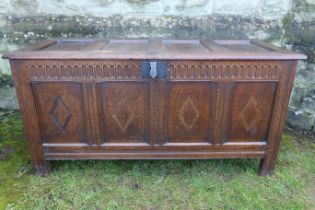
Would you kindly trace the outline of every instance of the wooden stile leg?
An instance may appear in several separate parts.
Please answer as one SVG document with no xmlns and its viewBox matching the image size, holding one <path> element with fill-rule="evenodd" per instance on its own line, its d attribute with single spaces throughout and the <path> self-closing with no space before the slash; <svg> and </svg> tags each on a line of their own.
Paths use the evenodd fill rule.
<svg viewBox="0 0 315 210">
<path fill-rule="evenodd" d="M 262 176 L 272 176 L 274 172 L 275 166 L 273 166 L 266 164 L 266 162 L 265 158 L 262 158 L 260 162 L 259 171 L 259 175 Z"/>
<path fill-rule="evenodd" d="M 50 161 L 45 161 L 41 164 L 34 164 L 33 167 L 35 171 L 35 174 L 39 176 L 48 176 L 50 174 L 51 170 L 51 166 Z"/>
</svg>

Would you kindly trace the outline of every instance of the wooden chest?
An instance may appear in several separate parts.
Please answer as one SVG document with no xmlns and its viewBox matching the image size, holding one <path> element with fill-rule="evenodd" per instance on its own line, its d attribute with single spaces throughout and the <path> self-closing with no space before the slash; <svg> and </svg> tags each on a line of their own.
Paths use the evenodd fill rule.
<svg viewBox="0 0 315 210">
<path fill-rule="evenodd" d="M 260 175 L 271 175 L 274 169 L 298 59 L 305 59 L 304 55 L 293 53 L 259 41 L 237 40 L 181 40 L 159 39 L 124 40 L 60 39 L 45 41 L 17 51 L 6 54 L 3 58 L 9 58 L 26 133 L 29 143 L 29 149 L 33 165 L 37 174 L 48 174 L 50 170 L 49 160 L 72 159 L 193 159 L 228 158 L 261 158 Z"/>
</svg>

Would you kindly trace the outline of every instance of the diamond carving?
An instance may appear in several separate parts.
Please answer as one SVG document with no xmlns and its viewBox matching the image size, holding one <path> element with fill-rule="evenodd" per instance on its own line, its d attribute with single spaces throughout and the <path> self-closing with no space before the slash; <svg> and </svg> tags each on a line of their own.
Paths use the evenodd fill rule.
<svg viewBox="0 0 315 210">
<path fill-rule="evenodd" d="M 257 102 L 254 97 L 251 97 L 243 109 L 240 114 L 243 124 L 247 131 L 249 131 L 256 123 L 257 119 L 260 115 L 260 112 L 258 108 L 257 107 Z"/>
<path fill-rule="evenodd" d="M 187 97 L 180 109 L 179 112 L 179 117 L 181 121 L 181 122 L 187 129 L 191 129 L 193 127 L 197 120 L 199 116 L 199 113 L 197 109 L 195 104 L 190 96 L 188 97 Z"/>
<path fill-rule="evenodd" d="M 54 104 L 50 112 L 50 115 L 52 119 L 58 128 L 62 133 L 65 133 L 65 130 L 72 116 L 72 114 L 65 104 L 60 96 L 57 96 L 54 102 Z"/>
<path fill-rule="evenodd" d="M 124 96 L 117 104 L 114 108 L 112 113 L 111 115 L 114 120 L 117 124 L 124 134 L 129 125 L 132 121 L 135 116 L 134 110 L 132 108 L 126 100 Z"/>
</svg>

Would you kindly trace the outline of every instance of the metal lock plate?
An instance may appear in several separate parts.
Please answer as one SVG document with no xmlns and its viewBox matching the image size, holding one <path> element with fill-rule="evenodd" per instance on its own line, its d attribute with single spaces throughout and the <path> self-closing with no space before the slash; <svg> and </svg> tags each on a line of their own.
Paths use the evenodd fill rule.
<svg viewBox="0 0 315 210">
<path fill-rule="evenodd" d="M 149 73 L 151 78 L 156 78 L 157 76 L 157 62 L 155 61 L 150 61 L 150 73 Z"/>
<path fill-rule="evenodd" d="M 143 61 L 141 65 L 142 76 L 143 78 L 162 79 L 166 79 L 168 66 L 166 61 L 162 61 L 158 60 L 159 61 L 153 60 L 149 61 Z"/>
</svg>

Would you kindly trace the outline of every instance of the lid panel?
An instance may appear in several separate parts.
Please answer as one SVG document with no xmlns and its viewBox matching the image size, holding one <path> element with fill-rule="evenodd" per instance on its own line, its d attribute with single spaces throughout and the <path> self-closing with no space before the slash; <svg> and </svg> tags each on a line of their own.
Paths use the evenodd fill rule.
<svg viewBox="0 0 315 210">
<path fill-rule="evenodd" d="M 129 51 L 133 52 L 134 51 L 146 51 L 148 48 L 148 40 L 110 40 L 108 44 L 103 50 L 106 51 L 125 51 L 123 52 Z"/>
<path fill-rule="evenodd" d="M 40 49 L 43 51 L 76 51 L 95 50 L 100 50 L 106 46 L 108 44 L 107 43 L 104 39 L 103 41 L 97 40 L 87 40 L 89 39 L 83 40 L 74 40 L 70 39 L 68 40 L 59 40 L 53 44 L 47 47 Z"/>
<path fill-rule="evenodd" d="M 203 53 L 209 51 L 205 46 L 201 44 L 200 40 L 179 40 L 164 39 L 162 42 L 163 47 L 162 47 L 164 51 L 170 51 L 182 53 L 187 53 L 198 52 Z"/>
<path fill-rule="evenodd" d="M 252 44 L 249 40 L 216 40 L 212 42 L 214 43 L 213 44 L 218 46 L 216 47 L 221 47 L 226 49 L 226 51 L 235 52 L 255 52 L 253 53 L 262 52 L 266 52 L 275 51 L 271 49 L 269 49 L 263 48 L 263 47 Z"/>
</svg>

